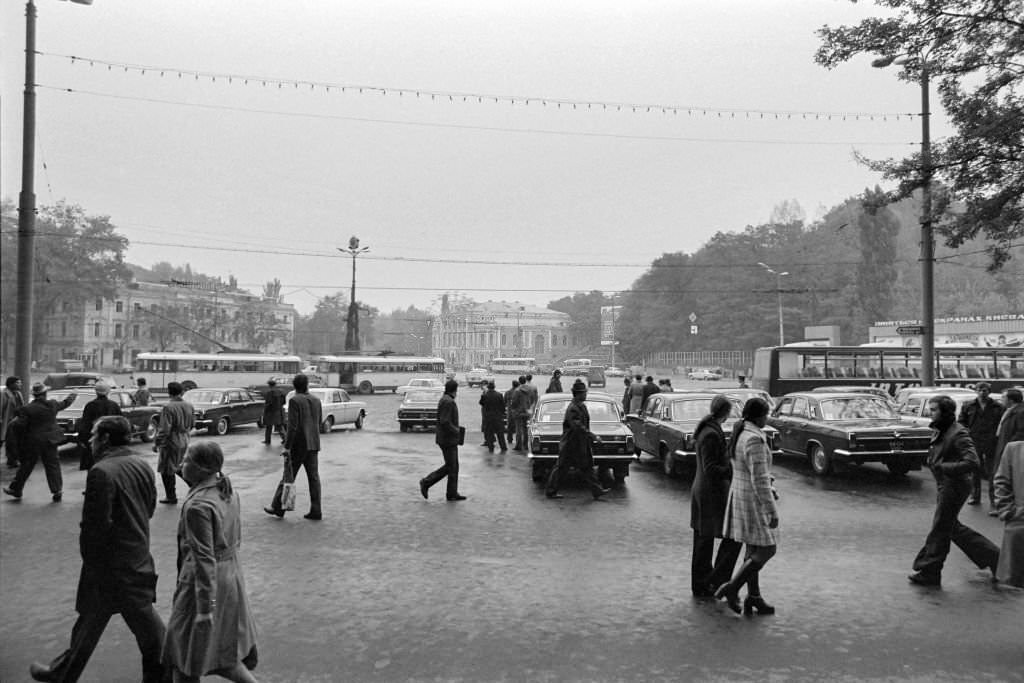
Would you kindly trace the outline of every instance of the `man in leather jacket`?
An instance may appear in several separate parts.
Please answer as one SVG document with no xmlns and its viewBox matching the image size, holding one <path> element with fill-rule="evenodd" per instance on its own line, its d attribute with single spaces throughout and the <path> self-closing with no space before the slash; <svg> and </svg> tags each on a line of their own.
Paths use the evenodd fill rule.
<svg viewBox="0 0 1024 683">
<path fill-rule="evenodd" d="M 949 396 L 939 395 L 929 401 L 932 419 L 930 426 L 934 431 L 927 459 L 927 463 L 935 478 L 937 486 L 937 503 L 931 529 L 913 564 L 915 572 L 907 578 L 913 583 L 926 586 L 940 586 L 942 569 L 952 543 L 956 544 L 978 568 L 988 568 L 995 573 L 999 555 L 998 547 L 979 533 L 958 521 L 958 514 L 972 490 L 972 476 L 980 469 L 980 462 L 968 429 L 956 421 L 956 404 Z"/>
</svg>

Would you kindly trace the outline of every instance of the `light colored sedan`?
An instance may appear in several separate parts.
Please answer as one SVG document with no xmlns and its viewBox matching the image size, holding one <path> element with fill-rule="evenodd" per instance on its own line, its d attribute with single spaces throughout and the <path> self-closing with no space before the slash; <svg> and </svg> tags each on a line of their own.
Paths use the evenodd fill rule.
<svg viewBox="0 0 1024 683">
<path fill-rule="evenodd" d="M 403 395 L 410 390 L 423 389 L 444 389 L 444 384 L 441 380 L 434 378 L 412 378 L 407 385 L 397 387 L 396 392 Z"/>
<path fill-rule="evenodd" d="M 322 405 L 322 412 L 323 420 L 320 427 L 321 433 L 329 433 L 335 426 L 349 424 L 354 425 L 356 429 L 362 429 L 366 413 L 366 403 L 361 401 L 353 401 L 345 390 L 338 388 L 309 388 L 309 394 L 319 399 Z M 287 403 L 295 394 L 294 390 L 287 395 L 285 411 L 287 412 Z"/>
<path fill-rule="evenodd" d="M 722 375 L 710 369 L 696 369 L 688 373 L 688 379 L 693 380 L 702 380 L 713 381 L 722 379 Z"/>
</svg>

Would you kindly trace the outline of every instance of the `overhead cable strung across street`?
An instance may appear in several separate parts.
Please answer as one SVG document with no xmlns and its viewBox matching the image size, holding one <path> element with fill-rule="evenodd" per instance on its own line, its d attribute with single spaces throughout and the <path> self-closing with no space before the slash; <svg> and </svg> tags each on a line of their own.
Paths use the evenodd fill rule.
<svg viewBox="0 0 1024 683">
<path fill-rule="evenodd" d="M 646 103 L 574 99 L 529 95 L 517 95 L 435 90 L 423 88 L 402 87 L 317 81 L 308 79 L 285 79 L 263 76 L 207 71 L 104 60 L 88 57 L 36 51 L 39 56 L 68 60 L 73 64 L 105 67 L 109 71 L 133 72 L 143 75 L 207 81 L 227 84 L 287 87 L 294 89 L 334 91 L 343 93 L 422 98 L 454 102 L 501 103 L 547 106 L 580 110 L 620 111 L 625 110 L 640 113 L 685 114 L 691 116 L 712 114 L 720 118 L 756 118 L 834 120 L 880 120 L 914 118 L 919 115 L 911 112 L 863 112 L 780 110 L 749 108 L 725 108 L 691 104 Z"/>
</svg>

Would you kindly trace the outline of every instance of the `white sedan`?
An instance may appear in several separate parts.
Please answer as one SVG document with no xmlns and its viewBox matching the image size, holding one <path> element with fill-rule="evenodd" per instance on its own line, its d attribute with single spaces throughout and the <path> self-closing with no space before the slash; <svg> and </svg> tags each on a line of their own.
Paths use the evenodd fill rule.
<svg viewBox="0 0 1024 683">
<path fill-rule="evenodd" d="M 693 380 L 720 380 L 723 375 L 708 369 L 696 369 L 688 373 L 688 379 Z"/>
<path fill-rule="evenodd" d="M 416 389 L 444 389 L 444 384 L 441 380 L 434 378 L 412 378 L 407 385 L 397 387 L 396 393 L 404 395 L 408 391 Z"/>
<path fill-rule="evenodd" d="M 362 429 L 366 413 L 366 403 L 361 401 L 353 401 L 345 390 L 338 388 L 309 388 L 309 394 L 319 399 L 322 405 L 322 411 L 323 421 L 320 427 L 321 433 L 329 433 L 335 426 L 349 424 L 354 425 L 356 429 Z M 287 411 L 287 401 L 295 395 L 294 390 L 287 395 L 286 406 L 285 410 Z"/>
</svg>

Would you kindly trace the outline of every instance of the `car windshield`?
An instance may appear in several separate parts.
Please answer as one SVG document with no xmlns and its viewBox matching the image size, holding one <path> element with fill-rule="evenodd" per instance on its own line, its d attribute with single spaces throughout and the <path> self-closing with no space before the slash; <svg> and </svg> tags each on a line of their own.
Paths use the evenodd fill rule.
<svg viewBox="0 0 1024 683">
<path fill-rule="evenodd" d="M 672 421 L 698 421 L 702 419 L 710 413 L 710 408 L 713 398 L 699 398 L 673 401 L 670 405 L 670 413 Z M 737 399 L 729 399 L 732 405 L 731 418 L 740 418 L 742 411 L 742 405 Z"/>
<path fill-rule="evenodd" d="M 414 379 L 410 381 L 409 386 L 418 387 L 425 387 L 434 386 L 437 381 L 430 379 Z"/>
<path fill-rule="evenodd" d="M 825 420 L 876 419 L 896 419 L 897 416 L 890 406 L 882 399 L 870 396 L 858 396 L 825 400 L 820 403 L 821 416 Z"/>
<path fill-rule="evenodd" d="M 588 400 L 584 401 L 589 413 L 591 422 L 617 422 L 621 421 L 618 408 L 613 402 L 602 400 Z M 565 399 L 563 400 L 553 400 L 542 403 L 538 410 L 537 421 L 542 422 L 562 422 L 565 412 L 571 400 Z"/>
<path fill-rule="evenodd" d="M 75 399 L 69 408 L 76 408 L 80 409 L 89 401 L 96 397 L 95 391 L 90 390 L 79 390 Z M 47 393 L 47 399 L 55 400 L 59 402 L 65 400 L 72 391 L 64 390 L 58 391 L 51 391 Z"/>
<path fill-rule="evenodd" d="M 210 403 L 214 404 L 221 403 L 224 392 L 207 390 L 190 390 L 184 393 L 184 400 L 193 403 Z"/>
<path fill-rule="evenodd" d="M 411 402 L 419 402 L 438 401 L 441 396 L 441 392 L 433 391 L 411 391 L 406 394 L 406 401 Z"/>
</svg>

